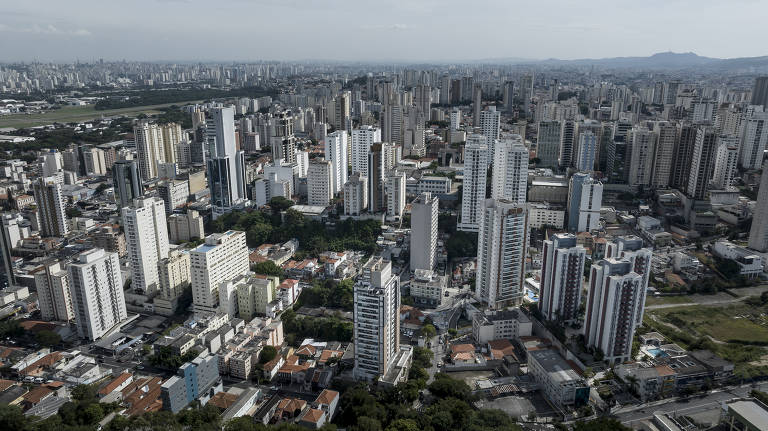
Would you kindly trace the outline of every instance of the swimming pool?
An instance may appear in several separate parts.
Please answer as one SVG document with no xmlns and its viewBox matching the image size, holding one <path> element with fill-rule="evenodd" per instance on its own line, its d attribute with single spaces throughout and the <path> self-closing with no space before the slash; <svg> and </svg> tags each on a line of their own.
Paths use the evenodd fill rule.
<svg viewBox="0 0 768 431">
<path fill-rule="evenodd" d="M 658 357 L 664 357 L 669 356 L 666 352 L 660 349 L 656 348 L 652 349 L 648 349 L 647 352 L 655 358 Z"/>
</svg>

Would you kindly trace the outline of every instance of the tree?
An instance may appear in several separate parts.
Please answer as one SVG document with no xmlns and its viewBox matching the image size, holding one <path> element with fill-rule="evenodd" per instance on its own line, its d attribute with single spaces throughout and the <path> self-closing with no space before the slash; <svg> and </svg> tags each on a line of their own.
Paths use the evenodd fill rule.
<svg viewBox="0 0 768 431">
<path fill-rule="evenodd" d="M 72 389 L 71 394 L 72 399 L 78 401 L 86 403 L 98 400 L 97 395 L 98 387 L 94 385 L 77 385 Z"/>
<path fill-rule="evenodd" d="M 35 338 L 38 343 L 46 347 L 52 347 L 60 344 L 62 340 L 60 335 L 54 331 L 46 330 L 42 330 L 35 333 Z"/>
<path fill-rule="evenodd" d="M 351 431 L 382 431 L 381 421 L 366 416 L 362 416 L 357 419 L 356 424 L 348 428 Z"/>
<path fill-rule="evenodd" d="M 277 355 L 277 351 L 275 347 L 266 344 L 262 350 L 259 357 L 259 363 L 264 364 L 274 359 Z"/>
<path fill-rule="evenodd" d="M 31 429 L 27 420 L 21 408 L 15 405 L 0 405 L 0 429 L 7 430 L 17 430 L 22 431 Z"/>
<path fill-rule="evenodd" d="M 271 197 L 269 204 L 271 208 L 275 211 L 279 212 L 284 211 L 294 205 L 294 202 L 291 200 L 281 196 L 277 196 L 272 198 Z"/>
<path fill-rule="evenodd" d="M 427 324 L 421 327 L 421 335 L 422 335 L 428 339 L 429 339 L 433 338 L 436 334 L 437 333 L 435 327 L 431 324 Z"/>
<path fill-rule="evenodd" d="M 466 401 L 472 399 L 471 389 L 465 382 L 454 379 L 443 373 L 437 373 L 434 380 L 428 387 L 432 394 L 439 398 L 454 398 Z"/>
<path fill-rule="evenodd" d="M 415 420 L 409 419 L 397 419 L 390 424 L 386 429 L 386 431 L 421 431 L 419 426 Z"/>
<path fill-rule="evenodd" d="M 254 272 L 264 275 L 272 276 L 276 276 L 282 278 L 284 277 L 284 270 L 271 261 L 265 261 L 255 264 L 253 267 Z"/>
</svg>

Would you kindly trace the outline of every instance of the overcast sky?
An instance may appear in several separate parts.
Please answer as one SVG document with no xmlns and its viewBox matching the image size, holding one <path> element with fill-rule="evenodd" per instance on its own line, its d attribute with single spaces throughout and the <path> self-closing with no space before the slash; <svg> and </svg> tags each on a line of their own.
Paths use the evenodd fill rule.
<svg viewBox="0 0 768 431">
<path fill-rule="evenodd" d="M 385 61 L 467 60 L 496 58 L 565 59 L 648 55 L 669 50 L 723 58 L 768 55 L 765 19 L 768 15 L 768 1 L 756 0 L 431 0 L 0 0 L 0 62 L 24 60 L 66 61 L 99 59 L 112 60 L 292 60 L 311 59 Z"/>
</svg>

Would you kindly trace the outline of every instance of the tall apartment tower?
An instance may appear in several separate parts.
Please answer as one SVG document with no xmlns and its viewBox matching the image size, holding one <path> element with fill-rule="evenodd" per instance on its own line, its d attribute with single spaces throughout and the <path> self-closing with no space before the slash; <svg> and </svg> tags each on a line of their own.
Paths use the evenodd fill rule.
<svg viewBox="0 0 768 431">
<path fill-rule="evenodd" d="M 762 76 L 756 78 L 751 97 L 751 105 L 761 105 L 768 108 L 768 76 Z"/>
<path fill-rule="evenodd" d="M 505 112 L 514 112 L 514 93 L 515 89 L 513 81 L 508 81 L 504 83 L 503 90 L 503 96 L 502 94 L 503 101 L 503 105 Z"/>
<path fill-rule="evenodd" d="M 245 171 L 244 152 L 237 150 L 235 139 L 234 116 L 234 108 L 213 108 L 211 111 L 212 121 L 207 123 L 207 137 L 209 157 L 206 161 L 207 165 L 207 174 L 211 196 L 212 214 L 214 219 L 241 204 L 246 199 L 245 186 Z"/>
<path fill-rule="evenodd" d="M 331 163 L 331 175 L 333 184 L 332 195 L 336 195 L 342 191 L 343 186 L 347 179 L 348 175 L 348 162 L 347 158 L 348 150 L 347 132 L 342 130 L 338 130 L 326 136 L 325 143 L 325 159 Z"/>
<path fill-rule="evenodd" d="M 669 122 L 659 121 L 654 124 L 653 132 L 656 138 L 656 146 L 653 161 L 653 171 L 652 175 L 651 186 L 655 188 L 665 188 L 669 185 L 674 154 L 677 138 L 677 128 L 675 124 Z"/>
<path fill-rule="evenodd" d="M 386 184 L 385 186 L 387 206 L 386 207 L 387 216 L 400 218 L 404 212 L 406 201 L 406 178 L 405 173 L 396 171 L 390 171 L 386 176 L 385 180 Z"/>
<path fill-rule="evenodd" d="M 40 311 L 42 319 L 48 321 L 61 321 L 66 322 L 74 319 L 75 316 L 72 303 L 72 299 L 68 274 L 65 268 L 62 268 L 61 262 L 46 262 L 43 267 L 34 276 L 35 285 L 37 292 Z"/>
<path fill-rule="evenodd" d="M 13 256 L 13 250 L 23 238 L 25 236 L 18 223 L 20 216 L 16 214 L 8 213 L 0 214 L 0 253 L 2 253 L 2 262 L 6 280 L 9 286 L 15 285 L 15 280 Z"/>
<path fill-rule="evenodd" d="M 191 265 L 191 280 L 194 308 L 195 312 L 218 312 L 219 295 L 218 291 L 221 283 L 249 273 L 248 248 L 246 242 L 246 236 L 245 232 L 231 230 L 226 232 L 212 234 L 205 238 L 205 243 L 195 248 L 190 251 Z"/>
<path fill-rule="evenodd" d="M 490 307 L 497 309 L 521 304 L 524 293 L 524 280 L 525 262 L 528 240 L 527 215 L 526 204 L 504 200 L 486 199 L 483 206 L 478 239 L 477 280 L 476 298 Z"/>
<path fill-rule="evenodd" d="M 334 194 L 334 168 L 332 162 L 319 158 L 315 158 L 310 161 L 307 176 L 308 205 L 328 206 Z"/>
<path fill-rule="evenodd" d="M 758 112 L 752 113 L 749 117 L 744 120 L 741 146 L 741 166 L 745 169 L 759 169 L 762 164 L 764 151 L 768 142 L 768 112 Z"/>
<path fill-rule="evenodd" d="M 130 205 L 134 199 L 141 197 L 143 194 L 143 186 L 139 172 L 138 165 L 135 160 L 120 160 L 115 162 L 112 168 L 112 175 L 115 198 L 117 205 L 121 208 Z"/>
<path fill-rule="evenodd" d="M 756 208 L 753 212 L 754 216 L 751 227 L 748 242 L 748 247 L 757 251 L 764 252 L 768 251 L 768 160 L 763 165 L 763 169 L 761 177 Z"/>
<path fill-rule="evenodd" d="M 531 102 L 533 97 L 534 79 L 534 75 L 526 75 L 522 77 L 520 87 L 520 96 L 522 100 L 523 106 L 523 113 L 527 116 L 531 113 Z"/>
<path fill-rule="evenodd" d="M 687 187 L 687 194 L 690 198 L 698 200 L 705 199 L 709 188 L 709 184 L 714 168 L 718 135 L 717 130 L 711 127 L 699 127 L 697 131 Z"/>
<path fill-rule="evenodd" d="M 61 191 L 61 184 L 57 183 L 54 177 L 42 177 L 33 183 L 34 193 L 40 219 L 40 229 L 42 237 L 61 237 L 66 235 L 69 231 L 69 227 L 66 219 L 65 206 L 65 201 Z"/>
<path fill-rule="evenodd" d="M 647 284 L 641 275 L 634 271 L 633 264 L 629 259 L 609 257 L 591 266 L 590 283 L 588 291 L 584 332 L 586 345 L 600 349 L 604 354 L 605 359 L 612 363 L 620 363 L 631 359 L 632 342 L 636 328 L 642 321 Z"/>
<path fill-rule="evenodd" d="M 428 191 L 420 195 L 412 202 L 411 219 L 410 262 L 410 267 L 412 271 L 417 269 L 432 270 L 436 267 L 437 251 L 438 215 L 439 200 L 436 196 L 432 196 Z"/>
<path fill-rule="evenodd" d="M 156 197 L 147 198 L 134 200 L 133 205 L 122 209 L 122 218 L 126 241 L 128 256 L 132 273 L 132 289 L 150 294 L 158 291 L 160 284 L 158 269 L 158 262 L 168 257 L 169 251 L 169 240 L 164 201 Z"/>
<path fill-rule="evenodd" d="M 354 172 L 344 186 L 344 214 L 356 216 L 360 215 L 366 211 L 368 207 L 368 182 L 366 177 Z"/>
<path fill-rule="evenodd" d="M 146 182 L 158 177 L 157 163 L 163 161 L 164 153 L 163 139 L 161 129 L 155 124 L 143 121 L 133 128 L 136 147 L 139 170 L 142 180 Z"/>
<path fill-rule="evenodd" d="M 592 131 L 585 131 L 579 135 L 579 142 L 576 160 L 576 169 L 581 172 L 589 172 L 594 171 L 595 161 L 596 161 L 598 138 Z"/>
<path fill-rule="evenodd" d="M 127 313 L 123 289 L 123 280 L 121 275 L 119 259 L 116 253 L 107 252 L 102 249 L 92 249 L 79 254 L 76 260 L 68 265 L 71 292 L 76 324 L 79 337 L 91 340 L 97 340 L 127 318 Z"/>
<path fill-rule="evenodd" d="M 574 165 L 574 152 L 576 144 L 576 138 L 578 134 L 578 123 L 574 120 L 568 119 L 562 122 L 560 137 L 559 158 L 559 166 L 564 170 Z"/>
<path fill-rule="evenodd" d="M 512 202 L 523 203 L 526 201 L 528 166 L 529 159 L 528 150 L 523 144 L 522 139 L 519 135 L 512 135 L 512 137 L 506 137 L 496 142 L 494 154 L 494 164 L 492 176 L 491 198 L 496 199 L 505 199 Z"/>
<path fill-rule="evenodd" d="M 629 138 L 631 145 L 631 163 L 629 171 L 629 184 L 633 186 L 642 186 L 646 187 L 651 184 L 655 150 L 656 144 L 656 135 L 650 130 L 645 127 L 636 127 L 631 130 Z"/>
<path fill-rule="evenodd" d="M 536 156 L 540 161 L 538 166 L 556 169 L 559 165 L 558 161 L 562 127 L 559 121 L 541 121 L 538 125 L 536 152 Z"/>
<path fill-rule="evenodd" d="M 720 135 L 718 138 L 717 148 L 715 158 L 714 171 L 712 176 L 711 185 L 714 189 L 720 190 L 724 190 L 731 187 L 737 170 L 739 147 L 739 141 L 737 137 L 733 136 Z"/>
<path fill-rule="evenodd" d="M 350 162 L 351 166 L 351 173 L 358 173 L 367 177 L 369 174 L 369 155 L 371 147 L 374 143 L 378 143 L 382 141 L 381 136 L 381 129 L 370 126 L 362 126 L 361 128 L 352 130 Z"/>
<path fill-rule="evenodd" d="M 691 169 L 691 166 L 698 128 L 690 124 L 682 124 L 678 125 L 677 142 L 673 158 L 670 180 L 670 186 L 677 189 L 682 192 L 686 191 Z"/>
<path fill-rule="evenodd" d="M 356 379 L 369 381 L 384 375 L 391 366 L 399 348 L 399 338 L 400 280 L 398 276 L 393 274 L 391 263 L 380 257 L 372 257 L 364 266 L 360 277 L 354 287 L 354 332 L 355 354 L 354 375 Z"/>
<path fill-rule="evenodd" d="M 570 323 L 577 319 L 581 302 L 581 295 L 584 265 L 586 257 L 586 250 L 577 243 L 576 235 L 562 233 L 553 235 L 543 243 L 540 296 L 539 309 L 546 320 Z"/>
<path fill-rule="evenodd" d="M 500 112 L 496 111 L 495 106 L 490 106 L 487 110 L 479 112 L 479 123 L 482 135 L 486 137 L 488 148 L 491 154 L 494 154 L 494 146 L 500 135 Z M 493 160 L 488 160 L 489 165 L 493 163 Z"/>
<path fill-rule="evenodd" d="M 464 151 L 464 177 L 462 195 L 462 204 L 460 218 L 457 228 L 459 230 L 477 232 L 479 228 L 483 203 L 486 197 L 486 187 L 489 152 L 485 137 L 481 135 L 470 135 L 467 140 Z"/>
<path fill-rule="evenodd" d="M 479 84 L 475 84 L 473 90 L 473 124 L 476 126 L 482 122 L 480 118 L 482 109 L 482 86 Z"/>
<path fill-rule="evenodd" d="M 576 173 L 570 179 L 568 199 L 568 230 L 572 232 L 588 232 L 599 229 L 600 209 L 601 210 L 603 186 L 599 181 L 593 179 L 589 174 L 583 173 Z"/>
</svg>

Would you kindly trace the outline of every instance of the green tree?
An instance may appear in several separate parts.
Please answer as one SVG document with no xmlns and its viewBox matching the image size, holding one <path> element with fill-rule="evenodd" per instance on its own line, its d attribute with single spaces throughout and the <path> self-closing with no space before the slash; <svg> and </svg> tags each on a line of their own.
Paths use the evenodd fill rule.
<svg viewBox="0 0 768 431">
<path fill-rule="evenodd" d="M 419 426 L 417 422 L 411 419 L 397 419 L 390 424 L 386 429 L 386 431 L 421 431 Z"/>
<path fill-rule="evenodd" d="M 436 334 L 437 332 L 435 328 L 432 324 L 427 324 L 421 327 L 421 335 L 422 335 L 428 339 L 432 339 Z"/>
<path fill-rule="evenodd" d="M 271 208 L 275 211 L 284 211 L 294 205 L 294 202 L 291 200 L 281 196 L 278 196 L 271 198 L 269 204 Z"/>
<path fill-rule="evenodd" d="M 276 276 L 282 278 L 284 277 L 284 270 L 271 261 L 264 261 L 256 264 L 252 267 L 255 273 L 271 276 Z"/>
<path fill-rule="evenodd" d="M 35 333 L 35 338 L 38 343 L 46 347 L 52 347 L 60 344 L 62 340 L 60 335 L 54 331 L 46 330 L 42 330 Z"/>
<path fill-rule="evenodd" d="M 454 379 L 443 373 L 437 373 L 434 380 L 428 387 L 432 394 L 439 398 L 454 398 L 467 401 L 472 398 L 471 389 L 465 382 Z"/>
<path fill-rule="evenodd" d="M 277 355 L 277 350 L 274 346 L 266 345 L 262 350 L 259 357 L 259 363 L 264 364 L 274 359 Z"/>
</svg>

